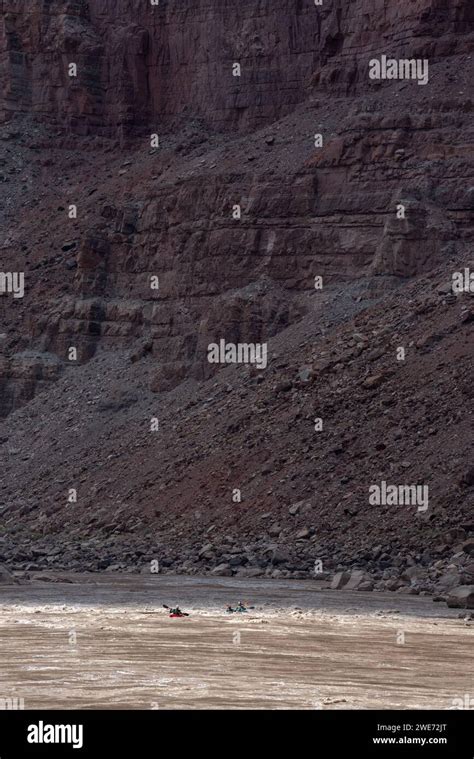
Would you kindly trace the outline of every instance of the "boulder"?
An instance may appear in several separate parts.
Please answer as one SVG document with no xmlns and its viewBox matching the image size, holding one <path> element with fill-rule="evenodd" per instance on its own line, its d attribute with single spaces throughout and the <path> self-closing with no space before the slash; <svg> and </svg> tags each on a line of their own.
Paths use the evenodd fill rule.
<svg viewBox="0 0 474 759">
<path fill-rule="evenodd" d="M 474 538 L 469 538 L 469 539 L 463 542 L 462 545 L 462 551 L 470 556 L 474 556 Z"/>
<path fill-rule="evenodd" d="M 278 537 L 280 534 L 282 529 L 280 525 L 276 523 L 273 523 L 269 528 L 268 532 L 270 536 L 274 537 Z"/>
<path fill-rule="evenodd" d="M 466 565 L 463 568 L 464 573 L 471 577 L 474 577 L 474 562 L 471 562 Z"/>
<path fill-rule="evenodd" d="M 466 534 L 465 530 L 459 527 L 453 527 L 447 531 L 445 535 L 446 541 L 450 544 L 454 542 L 458 542 L 463 540 L 466 538 Z"/>
<path fill-rule="evenodd" d="M 440 577 L 437 581 L 437 590 L 441 591 L 450 589 L 459 586 L 461 582 L 461 578 L 458 571 L 448 571 Z"/>
<path fill-rule="evenodd" d="M 371 582 L 370 576 L 363 570 L 353 570 L 350 574 L 349 578 L 344 588 L 348 590 L 353 590 L 358 589 L 363 583 L 367 582 Z"/>
<path fill-rule="evenodd" d="M 237 570 L 237 576 L 240 577 L 252 578 L 256 577 L 260 577 L 264 574 L 264 570 L 258 567 L 242 567 Z"/>
<path fill-rule="evenodd" d="M 361 582 L 359 586 L 357 588 L 358 591 L 364 591 L 368 592 L 373 591 L 374 587 L 374 583 L 372 581 L 366 580 L 362 582 Z"/>
<path fill-rule="evenodd" d="M 229 559 L 229 565 L 232 567 L 239 567 L 243 565 L 249 561 L 245 555 L 235 555 Z"/>
<path fill-rule="evenodd" d="M 402 579 L 393 577 L 393 578 L 388 579 L 385 583 L 385 589 L 391 591 L 397 591 L 397 590 L 405 585 L 404 581 Z"/>
<path fill-rule="evenodd" d="M 306 383 L 307 382 L 311 379 L 313 375 L 312 368 L 311 366 L 304 366 L 299 369 L 298 375 L 298 379 L 302 382 Z"/>
<path fill-rule="evenodd" d="M 302 502 L 298 502 L 290 506 L 288 510 L 290 515 L 294 515 L 293 516 L 297 514 L 301 506 Z"/>
<path fill-rule="evenodd" d="M 212 575 L 217 576 L 232 576 L 232 569 L 229 563 L 222 563 L 215 567 L 211 572 Z"/>
<path fill-rule="evenodd" d="M 272 554 L 272 564 L 284 564 L 291 561 L 291 557 L 288 551 L 282 548 L 276 548 Z"/>
<path fill-rule="evenodd" d="M 350 574 L 347 572 L 337 572 L 334 576 L 331 582 L 331 589 L 336 590 L 340 589 L 345 586 L 350 578 Z"/>
<path fill-rule="evenodd" d="M 0 584 L 19 584 L 19 582 L 5 565 L 0 564 Z"/>
<path fill-rule="evenodd" d="M 424 579 L 426 577 L 427 573 L 426 569 L 418 565 L 412 566 L 407 568 L 402 574 L 402 579 L 411 582 L 418 580 Z"/>
<path fill-rule="evenodd" d="M 215 557 L 213 549 L 213 544 L 209 543 L 203 546 L 199 553 L 199 558 L 205 560 L 212 561 Z"/>
<path fill-rule="evenodd" d="M 310 537 L 311 533 L 310 529 L 308 527 L 304 527 L 297 532 L 295 536 L 296 539 L 305 539 Z"/>
<path fill-rule="evenodd" d="M 447 598 L 447 605 L 451 608 L 461 608 L 470 609 L 474 608 L 474 585 L 463 585 L 449 591 Z"/>
<path fill-rule="evenodd" d="M 206 543 L 201 549 L 199 553 L 199 556 L 204 555 L 202 554 L 209 552 L 210 550 L 211 552 L 213 547 L 211 543 Z"/>
<path fill-rule="evenodd" d="M 372 375 L 368 377 L 364 380 L 362 384 L 364 388 L 371 389 L 375 389 L 381 385 L 385 378 L 384 374 L 378 374 L 376 375 Z"/>
</svg>

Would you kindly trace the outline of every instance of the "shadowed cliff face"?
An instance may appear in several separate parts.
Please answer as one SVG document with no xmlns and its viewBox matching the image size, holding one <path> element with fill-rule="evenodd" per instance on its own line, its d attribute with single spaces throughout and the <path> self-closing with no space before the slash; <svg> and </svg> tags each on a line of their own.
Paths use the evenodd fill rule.
<svg viewBox="0 0 474 759">
<path fill-rule="evenodd" d="M 77 0 L 72 2 L 29 0 L 3 0 L 0 79 L 4 97 L 3 116 L 19 111 L 30 112 L 84 134 L 122 135 L 155 124 L 158 129 L 166 119 L 200 118 L 215 129 L 251 129 L 288 114 L 314 90 L 335 94 L 360 94 L 368 90 L 367 61 L 377 55 L 429 58 L 441 66 L 443 60 L 468 52 L 474 16 L 471 0 L 403 0 L 399 2 L 325 0 L 319 7 L 311 0 L 219 0 L 189 0 L 182 2 L 163 0 L 155 7 L 147 0 Z M 72 82 L 67 69 L 71 62 L 78 65 L 78 79 Z M 233 76 L 233 67 L 237 62 L 241 67 L 241 76 Z"/>
<path fill-rule="evenodd" d="M 123 350 L 139 339 L 160 363 L 154 389 L 167 389 L 187 376 L 206 378 L 212 370 L 204 357 L 206 344 L 223 335 L 236 342 L 266 340 L 300 318 L 306 310 L 300 295 L 313 289 L 317 275 L 329 282 L 346 281 L 369 275 L 414 276 L 468 250 L 472 240 L 472 75 L 473 9 L 466 0 L 401 2 L 325 2 L 319 7 L 309 0 L 160 2 L 156 7 L 146 0 L 30 1 L 4 0 L 0 42 L 0 82 L 3 119 L 2 254 L 6 263 L 28 271 L 28 298 L 5 306 L 4 414 L 57 377 L 70 345 L 77 346 L 79 361 L 87 360 L 101 347 Z M 420 59 L 430 64 L 428 82 L 370 79 L 370 61 L 383 55 Z M 150 288 L 151 277 L 159 279 L 159 292 Z"/>
<path fill-rule="evenodd" d="M 356 554 L 361 561 L 412 562 L 428 532 L 443 562 L 451 551 L 443 533 L 455 524 L 466 538 L 473 480 L 464 472 L 472 324 L 470 292 L 456 298 L 450 290 L 451 274 L 473 264 L 473 5 L 466 0 L 364 1 L 229 0 L 161 1 L 157 8 L 144 0 L 52 2 L 4 0 L 0 38 L 0 250 L 4 271 L 25 272 L 25 296 L 0 299 L 0 414 L 0 453 L 6 457 L 4 498 L 12 512 L 6 530 L 6 557 L 27 568 L 35 543 L 65 532 L 72 538 L 70 560 L 82 567 L 82 537 L 97 541 L 88 568 L 102 568 L 103 534 L 110 537 L 110 558 L 125 550 L 152 553 L 157 524 L 166 565 L 192 572 L 210 570 L 220 559 L 235 571 L 230 545 L 247 541 L 241 568 L 266 573 L 270 555 L 282 572 L 309 572 L 320 554 L 335 566 Z M 439 516 L 433 524 L 392 511 L 376 520 L 366 501 L 368 483 L 395 474 L 401 482 L 408 467 L 412 482 L 429 482 Z M 207 361 L 208 345 L 223 339 L 232 343 L 269 343 L 269 371 L 246 366 L 216 367 Z M 370 78 L 371 62 L 385 58 L 427 61 L 430 75 L 422 85 L 414 78 Z M 22 554 L 14 546 L 17 517 L 31 535 Z M 325 436 L 315 442 L 312 417 L 322 414 L 331 420 Z M 200 551 L 213 530 L 217 546 L 230 534 L 228 550 Z M 81 501 L 74 513 L 66 506 L 65 491 L 77 485 Z M 246 494 L 237 518 L 229 495 L 236 487 Z M 149 421 L 160 414 L 161 436 L 150 436 Z M 335 540 L 334 513 L 348 534 Z M 400 344 L 409 351 L 406 365 L 395 359 Z M 279 541 L 292 547 L 278 559 Z"/>
</svg>

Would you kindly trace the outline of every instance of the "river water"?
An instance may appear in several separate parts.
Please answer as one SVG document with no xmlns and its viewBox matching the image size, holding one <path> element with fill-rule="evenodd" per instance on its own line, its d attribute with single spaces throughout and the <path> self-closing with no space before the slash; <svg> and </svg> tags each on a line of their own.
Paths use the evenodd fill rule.
<svg viewBox="0 0 474 759">
<path fill-rule="evenodd" d="M 453 708 L 453 701 L 474 694 L 471 671 L 473 626 L 458 617 L 460 613 L 426 597 L 326 590 L 317 581 L 289 581 L 154 575 L 62 575 L 57 576 L 70 582 L 36 582 L 18 586 L 3 586 L 0 591 L 0 700 L 17 698 L 24 708 L 83 709 L 133 708 L 138 709 L 268 709 Z M 226 615 L 225 606 L 243 600 L 256 607 L 245 614 Z M 161 604 L 179 605 L 192 616 L 182 619 L 170 619 Z"/>
</svg>

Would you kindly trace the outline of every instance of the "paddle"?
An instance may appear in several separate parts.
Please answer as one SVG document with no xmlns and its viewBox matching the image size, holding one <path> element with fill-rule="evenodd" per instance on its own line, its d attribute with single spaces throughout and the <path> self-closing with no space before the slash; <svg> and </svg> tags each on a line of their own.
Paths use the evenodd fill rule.
<svg viewBox="0 0 474 759">
<path fill-rule="evenodd" d="M 166 609 L 170 611 L 171 609 L 172 608 L 165 604 L 161 605 Z M 181 615 L 184 616 L 189 616 L 189 613 L 187 613 L 181 612 Z"/>
</svg>

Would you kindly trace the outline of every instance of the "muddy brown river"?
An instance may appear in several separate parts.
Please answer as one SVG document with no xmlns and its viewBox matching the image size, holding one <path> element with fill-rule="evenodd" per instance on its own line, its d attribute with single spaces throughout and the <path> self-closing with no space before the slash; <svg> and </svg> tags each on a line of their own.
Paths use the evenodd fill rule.
<svg viewBox="0 0 474 759">
<path fill-rule="evenodd" d="M 390 594 L 329 591 L 314 581 L 283 581 L 195 578 L 168 575 L 142 576 L 75 575 L 66 578 L 74 582 L 36 582 L 0 588 L 0 699 L 17 698 L 24 708 L 81 709 L 244 709 L 372 709 L 451 709 L 457 701 L 473 695 L 472 662 L 473 624 L 458 618 L 460 613 L 426 597 Z M 178 604 L 192 616 L 182 619 L 170 619 L 161 604 Z M 226 614 L 225 606 L 243 600 L 256 607 L 245 614 Z"/>
</svg>

